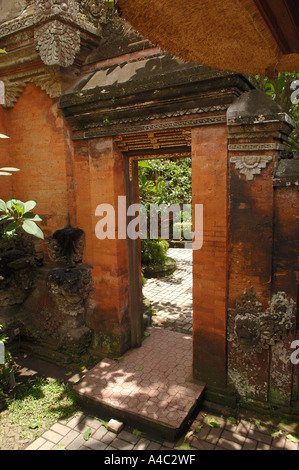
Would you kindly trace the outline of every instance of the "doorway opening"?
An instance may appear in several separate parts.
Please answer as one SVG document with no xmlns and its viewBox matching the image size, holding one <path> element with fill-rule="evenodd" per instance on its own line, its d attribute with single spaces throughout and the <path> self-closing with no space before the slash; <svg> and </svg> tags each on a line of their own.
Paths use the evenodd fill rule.
<svg viewBox="0 0 299 470">
<path fill-rule="evenodd" d="M 141 265 L 143 308 L 143 319 L 145 324 L 191 335 L 192 331 L 192 280 L 192 265 L 193 261 L 192 252 L 192 180 L 191 155 L 182 157 L 168 155 L 161 158 L 143 159 L 138 160 L 138 196 L 139 202 L 147 211 L 147 237 L 141 240 Z M 157 222 L 156 233 L 151 225 Z"/>
</svg>

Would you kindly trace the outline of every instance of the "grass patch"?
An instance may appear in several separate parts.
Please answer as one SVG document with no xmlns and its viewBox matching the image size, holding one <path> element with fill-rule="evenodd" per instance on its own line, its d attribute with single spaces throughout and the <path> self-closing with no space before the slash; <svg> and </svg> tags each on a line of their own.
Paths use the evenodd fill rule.
<svg viewBox="0 0 299 470">
<path fill-rule="evenodd" d="M 50 379 L 45 379 L 38 376 L 31 379 L 25 384 L 19 386 L 11 396 L 7 400 L 7 407 L 6 411 L 2 416 L 0 413 L 0 429 L 7 419 L 9 419 L 10 426 L 17 425 L 22 439 L 26 439 L 29 433 L 35 437 L 41 434 L 59 420 L 71 418 L 79 410 L 72 389 L 67 385 L 59 381 Z"/>
</svg>

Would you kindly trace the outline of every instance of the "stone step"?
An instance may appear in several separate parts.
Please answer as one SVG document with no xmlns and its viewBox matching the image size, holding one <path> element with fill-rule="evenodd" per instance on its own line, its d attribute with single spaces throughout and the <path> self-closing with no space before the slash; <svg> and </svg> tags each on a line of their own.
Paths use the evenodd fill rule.
<svg viewBox="0 0 299 470">
<path fill-rule="evenodd" d="M 89 409 L 96 415 L 105 420 L 116 419 L 139 430 L 170 440 L 175 440 L 187 429 L 198 413 L 206 385 L 192 379 L 192 336 L 154 327 L 148 329 L 150 335 L 144 339 L 141 347 L 128 351 L 120 360 L 104 359 L 93 368 L 87 372 L 81 381 L 73 387 L 80 404 Z"/>
</svg>

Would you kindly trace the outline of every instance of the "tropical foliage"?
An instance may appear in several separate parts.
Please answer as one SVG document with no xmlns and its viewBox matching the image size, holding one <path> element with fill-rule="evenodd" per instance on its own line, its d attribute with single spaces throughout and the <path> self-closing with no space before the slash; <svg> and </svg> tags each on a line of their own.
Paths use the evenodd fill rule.
<svg viewBox="0 0 299 470">
<path fill-rule="evenodd" d="M 191 203 L 192 194 L 191 175 L 191 158 L 186 158 L 179 160 L 160 159 L 141 161 L 139 163 L 139 191 L 140 203 L 147 207 L 151 204 L 165 204 L 169 205 L 174 204 L 186 204 Z"/>
<path fill-rule="evenodd" d="M 291 147 L 295 150 L 299 151 L 299 71 L 291 73 L 279 73 L 276 78 L 270 79 L 263 75 L 256 75 L 251 77 L 257 87 L 261 88 L 267 94 L 276 102 L 280 105 L 283 111 L 289 114 L 296 124 L 296 128 L 290 136 L 291 142 Z"/>
<path fill-rule="evenodd" d="M 19 228 L 26 232 L 39 238 L 43 239 L 44 236 L 42 231 L 36 222 L 42 221 L 41 217 L 32 213 L 32 209 L 36 206 L 36 201 L 28 201 L 24 203 L 22 201 L 12 198 L 11 198 L 6 202 L 0 199 L 0 223 L 2 223 L 1 232 L 2 237 L 7 237 L 9 238 L 15 235 Z"/>
</svg>

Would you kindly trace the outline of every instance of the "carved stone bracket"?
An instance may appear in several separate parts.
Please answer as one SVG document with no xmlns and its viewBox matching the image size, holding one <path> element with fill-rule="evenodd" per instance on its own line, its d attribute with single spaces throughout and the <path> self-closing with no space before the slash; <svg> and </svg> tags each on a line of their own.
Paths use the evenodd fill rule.
<svg viewBox="0 0 299 470">
<path fill-rule="evenodd" d="M 63 67 L 67 67 L 73 64 L 76 55 L 80 49 L 80 31 L 73 26 L 67 23 L 76 21 L 79 10 L 79 4 L 74 0 L 38 0 L 35 2 L 34 15 L 34 20 L 36 24 L 43 23 L 35 29 L 34 34 L 37 49 L 40 53 L 41 58 L 46 65 L 59 65 Z"/>
<path fill-rule="evenodd" d="M 272 161 L 273 157 L 272 156 L 262 155 L 261 156 L 257 155 L 249 155 L 245 156 L 239 155 L 241 156 L 233 156 L 230 158 L 230 162 L 235 164 L 235 168 L 241 172 L 239 173 L 246 176 L 246 181 L 252 181 L 255 175 L 261 174 L 261 170 L 266 167 L 268 163 Z"/>
<path fill-rule="evenodd" d="M 50 98 L 59 98 L 62 90 L 60 69 L 56 67 L 45 67 L 29 72 L 25 72 L 11 75 L 9 78 L 3 78 L 5 99 L 3 105 L 4 108 L 12 108 L 25 88 L 28 83 L 33 83 L 47 93 Z"/>
<path fill-rule="evenodd" d="M 262 309 L 262 305 L 257 298 L 253 290 L 246 291 L 236 303 L 235 309 L 229 309 L 228 316 L 228 334 L 227 339 L 235 348 L 239 349 L 244 353 L 251 356 L 268 349 L 273 345 L 280 341 L 287 333 L 295 328 L 295 304 L 293 300 L 288 298 L 284 292 L 279 292 L 273 296 L 265 313 Z"/>
<path fill-rule="evenodd" d="M 35 30 L 34 34 L 35 36 L 36 46 L 39 51 L 42 61 L 47 65 L 59 65 L 63 67 L 67 67 L 73 64 L 76 55 L 80 49 L 80 32 L 74 28 L 57 20 L 45 24 Z"/>
</svg>

